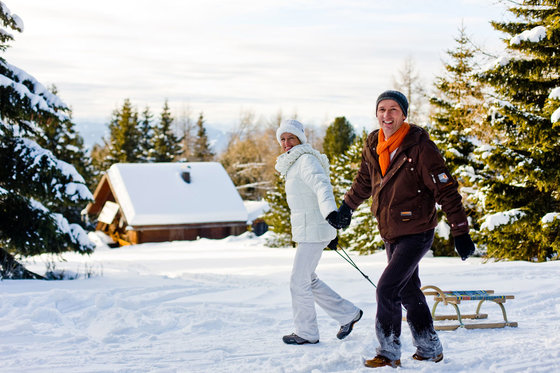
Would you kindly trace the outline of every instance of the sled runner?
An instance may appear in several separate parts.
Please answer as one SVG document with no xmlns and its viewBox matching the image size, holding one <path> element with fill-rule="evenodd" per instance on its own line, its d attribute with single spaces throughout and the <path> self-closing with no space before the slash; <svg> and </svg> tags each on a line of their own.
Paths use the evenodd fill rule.
<svg viewBox="0 0 560 373">
<path fill-rule="evenodd" d="M 458 324 L 446 325 L 438 325 L 434 324 L 435 330 L 455 330 L 460 327 L 470 329 L 503 328 L 507 326 L 512 327 L 517 327 L 519 323 L 508 321 L 504 304 L 507 299 L 514 299 L 514 295 L 495 295 L 493 290 L 478 290 L 456 291 L 443 291 L 435 286 L 430 285 L 420 288 L 426 296 L 434 296 L 434 304 L 432 310 L 432 317 L 434 321 L 439 320 L 458 320 Z M 501 309 L 504 322 L 481 323 L 463 323 L 463 319 L 484 319 L 488 318 L 488 314 L 480 313 L 481 306 L 485 301 L 495 302 Z M 462 301 L 478 301 L 478 305 L 474 314 L 461 314 L 459 306 Z M 456 315 L 435 315 L 436 309 L 440 303 L 453 306 L 456 312 Z"/>
</svg>

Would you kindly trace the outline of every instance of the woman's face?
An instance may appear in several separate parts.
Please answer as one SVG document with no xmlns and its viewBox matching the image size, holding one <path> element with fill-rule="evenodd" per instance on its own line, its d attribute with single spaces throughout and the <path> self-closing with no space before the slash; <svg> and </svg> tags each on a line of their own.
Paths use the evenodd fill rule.
<svg viewBox="0 0 560 373">
<path fill-rule="evenodd" d="M 293 134 L 289 133 L 284 133 L 280 136 L 281 144 L 282 148 L 285 153 L 295 146 L 301 144 L 301 143 L 298 137 Z"/>
</svg>

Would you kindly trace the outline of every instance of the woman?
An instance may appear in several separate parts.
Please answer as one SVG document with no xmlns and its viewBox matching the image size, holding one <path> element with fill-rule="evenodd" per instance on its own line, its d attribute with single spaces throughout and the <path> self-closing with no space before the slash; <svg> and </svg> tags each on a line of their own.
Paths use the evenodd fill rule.
<svg viewBox="0 0 560 373">
<path fill-rule="evenodd" d="M 315 306 L 315 302 L 325 310 L 329 316 L 338 321 L 341 326 L 336 338 L 343 339 L 352 331 L 354 325 L 362 316 L 362 311 L 353 304 L 339 295 L 318 278 L 315 272 L 323 250 L 328 245 L 336 249 L 337 231 L 327 223 L 326 217 L 337 210 L 329 177 L 329 165 L 327 157 L 311 147 L 307 142 L 303 126 L 298 120 L 287 120 L 282 122 L 276 133 L 277 139 L 284 152 L 278 157 L 275 169 L 285 178 L 285 189 L 288 203 L 291 213 L 292 239 L 298 244 L 291 275 L 290 286 L 295 333 L 282 337 L 285 344 L 314 344 L 319 342 L 319 334 Z"/>
</svg>

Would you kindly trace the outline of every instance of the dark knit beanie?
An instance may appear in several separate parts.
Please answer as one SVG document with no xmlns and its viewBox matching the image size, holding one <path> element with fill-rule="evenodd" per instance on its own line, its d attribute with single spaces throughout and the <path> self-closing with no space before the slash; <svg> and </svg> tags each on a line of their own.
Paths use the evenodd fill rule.
<svg viewBox="0 0 560 373">
<path fill-rule="evenodd" d="M 402 93 L 398 91 L 394 90 L 388 90 L 382 93 L 381 93 L 377 99 L 376 106 L 376 112 L 377 114 L 377 109 L 380 102 L 388 99 L 393 100 L 398 103 L 398 104 L 402 110 L 405 117 L 407 117 L 408 103 L 406 96 Z"/>
</svg>

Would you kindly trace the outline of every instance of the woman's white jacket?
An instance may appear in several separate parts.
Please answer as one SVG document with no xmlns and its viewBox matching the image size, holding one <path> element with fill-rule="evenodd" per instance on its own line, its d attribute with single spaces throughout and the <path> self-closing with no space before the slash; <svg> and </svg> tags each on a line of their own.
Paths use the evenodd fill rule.
<svg viewBox="0 0 560 373">
<path fill-rule="evenodd" d="M 288 203 L 291 213 L 292 240 L 296 242 L 316 242 L 329 241 L 335 238 L 337 234 L 336 229 L 329 225 L 325 218 L 337 208 L 329 178 L 329 166 L 327 157 L 314 149 L 308 144 L 300 144 L 279 156 L 275 167 L 285 178 L 285 189 Z"/>
</svg>

